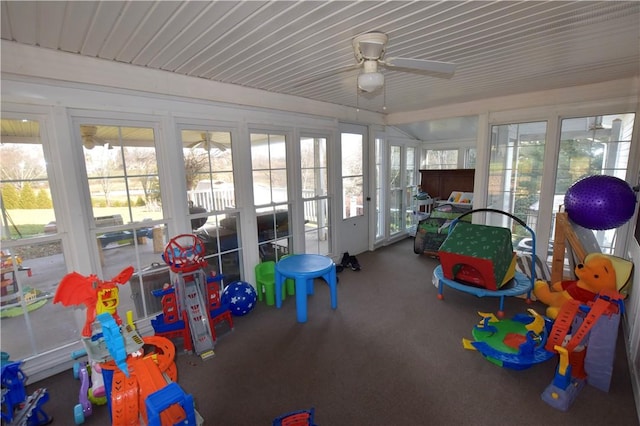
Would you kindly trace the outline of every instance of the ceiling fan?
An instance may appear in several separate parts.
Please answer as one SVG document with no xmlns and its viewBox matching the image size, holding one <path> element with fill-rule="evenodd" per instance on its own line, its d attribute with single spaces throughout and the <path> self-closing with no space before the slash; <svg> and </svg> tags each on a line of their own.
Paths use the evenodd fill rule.
<svg viewBox="0 0 640 426">
<path fill-rule="evenodd" d="M 108 141 L 105 140 L 96 136 L 97 128 L 96 126 L 86 125 L 81 125 L 80 127 L 83 146 L 87 149 L 93 149 L 96 145 L 107 146 L 108 149 L 112 149 Z"/>
<path fill-rule="evenodd" d="M 454 63 L 429 60 L 394 57 L 385 58 L 386 49 L 386 45 L 388 41 L 388 36 L 381 32 L 370 32 L 356 36 L 352 42 L 356 59 L 358 62 L 358 66 L 362 65 L 362 71 L 358 76 L 358 85 L 359 89 L 365 92 L 373 92 L 383 87 L 384 83 L 384 74 L 378 70 L 378 66 L 405 72 L 433 74 L 438 77 L 450 78 L 454 73 L 456 66 Z"/>
<path fill-rule="evenodd" d="M 196 148 L 201 147 L 209 151 L 212 147 L 217 149 L 221 152 L 226 152 L 227 148 L 224 144 L 212 140 L 209 132 L 202 132 L 200 135 L 201 139 L 188 145 L 189 148 Z"/>
</svg>

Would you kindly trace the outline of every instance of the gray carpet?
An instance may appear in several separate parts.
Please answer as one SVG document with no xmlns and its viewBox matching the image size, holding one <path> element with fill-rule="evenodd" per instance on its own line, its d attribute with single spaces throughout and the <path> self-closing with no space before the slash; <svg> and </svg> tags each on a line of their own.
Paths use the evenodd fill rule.
<svg viewBox="0 0 640 426">
<path fill-rule="evenodd" d="M 413 240 L 408 239 L 388 247 L 358 256 L 362 271 L 346 270 L 339 274 L 338 310 L 331 310 L 328 287 L 316 280 L 315 295 L 309 298 L 309 321 L 304 324 L 296 323 L 294 298 L 288 298 L 280 310 L 260 304 L 248 315 L 235 318 L 235 329 L 222 335 L 216 344 L 216 356 L 204 361 L 194 355 L 182 353 L 177 357 L 178 383 L 195 398 L 197 409 L 208 425 L 269 425 L 279 414 L 315 406 L 317 424 L 321 426 L 394 425 L 639 425 L 621 331 L 619 335 L 610 392 L 606 393 L 588 386 L 583 389 L 568 412 L 555 410 L 541 400 L 541 393 L 553 378 L 557 358 L 521 371 L 501 368 L 487 361 L 477 352 L 462 349 L 462 337 L 470 338 L 472 329 L 479 319 L 477 311 L 496 312 L 499 299 L 478 297 L 446 288 L 443 301 L 437 300 L 437 289 L 430 283 L 437 260 L 413 254 Z M 44 410 L 55 417 L 54 424 L 73 424 L 73 407 L 77 402 L 78 383 L 70 371 L 28 386 L 31 390 L 44 385 L 52 395 Z M 105 425 L 110 422 L 107 407 L 96 407 L 85 424 Z M 510 298 L 505 301 L 506 317 L 523 312 L 529 307 L 522 299 Z M 544 314 L 544 307 L 535 303 L 530 306 Z"/>
</svg>

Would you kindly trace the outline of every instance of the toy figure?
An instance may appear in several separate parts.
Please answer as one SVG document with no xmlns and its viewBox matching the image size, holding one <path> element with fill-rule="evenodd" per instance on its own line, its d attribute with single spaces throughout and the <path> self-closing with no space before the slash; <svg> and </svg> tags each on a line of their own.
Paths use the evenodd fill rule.
<svg viewBox="0 0 640 426">
<path fill-rule="evenodd" d="M 555 319 L 565 302 L 569 300 L 577 300 L 583 304 L 587 304 L 594 301 L 599 293 L 604 289 L 616 292 L 621 291 L 628 280 L 632 269 L 632 263 L 624 259 L 598 253 L 593 253 L 586 256 L 584 263 L 578 264 L 575 269 L 575 273 L 578 279 L 556 282 L 549 286 L 545 281 L 537 280 L 534 286 L 534 293 L 538 300 L 548 305 L 546 313 L 549 318 Z"/>
<path fill-rule="evenodd" d="M 76 272 L 69 273 L 62 279 L 59 285 L 54 298 L 54 304 L 59 302 L 66 306 L 78 305 L 84 304 L 87 309 L 85 324 L 82 333 L 82 337 L 91 337 L 91 326 L 95 320 L 97 315 L 104 313 L 109 313 L 115 318 L 117 323 L 121 326 L 122 322 L 117 313 L 117 307 L 119 302 L 118 289 L 116 284 L 124 284 L 130 279 L 134 271 L 134 267 L 130 266 L 121 271 L 119 274 L 110 281 L 102 281 L 94 274 L 90 275 L 86 277 Z"/>
</svg>

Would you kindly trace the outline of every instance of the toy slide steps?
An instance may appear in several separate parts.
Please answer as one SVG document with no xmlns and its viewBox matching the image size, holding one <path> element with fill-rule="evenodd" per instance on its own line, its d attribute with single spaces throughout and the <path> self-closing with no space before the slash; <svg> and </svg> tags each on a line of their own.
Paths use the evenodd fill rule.
<svg viewBox="0 0 640 426">
<path fill-rule="evenodd" d="M 205 359 L 213 355 L 214 341 L 206 309 L 205 297 L 199 289 L 203 286 L 198 285 L 198 280 L 204 278 L 197 272 L 191 276 L 186 274 L 182 277 L 184 281 L 186 310 L 188 311 L 188 319 L 193 341 L 194 350 L 201 358 Z"/>
</svg>

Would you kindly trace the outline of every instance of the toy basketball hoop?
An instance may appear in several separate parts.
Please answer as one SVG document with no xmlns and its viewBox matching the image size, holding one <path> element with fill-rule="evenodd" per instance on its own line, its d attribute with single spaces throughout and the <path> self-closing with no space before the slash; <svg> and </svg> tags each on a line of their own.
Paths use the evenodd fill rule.
<svg viewBox="0 0 640 426">
<path fill-rule="evenodd" d="M 163 259 L 173 272 L 186 272 L 200 268 L 206 264 L 206 260 L 204 259 L 205 251 L 204 243 L 195 234 L 181 234 L 171 239 L 164 248 Z"/>
</svg>

